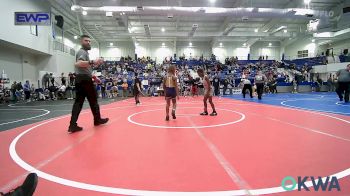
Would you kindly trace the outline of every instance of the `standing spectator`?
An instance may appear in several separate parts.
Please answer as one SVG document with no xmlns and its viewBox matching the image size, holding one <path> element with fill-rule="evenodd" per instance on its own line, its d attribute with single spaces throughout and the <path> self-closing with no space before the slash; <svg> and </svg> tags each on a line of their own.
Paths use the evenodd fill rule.
<svg viewBox="0 0 350 196">
<path fill-rule="evenodd" d="M 333 88 L 332 74 L 330 74 L 328 79 L 327 80 L 328 92 L 331 92 Z"/>
<path fill-rule="evenodd" d="M 298 83 L 296 79 L 295 79 L 292 81 L 293 85 L 293 89 L 292 93 L 298 93 Z"/>
<path fill-rule="evenodd" d="M 126 79 L 125 78 L 122 85 L 123 93 L 123 97 L 128 97 L 128 84 Z"/>
<path fill-rule="evenodd" d="M 309 77 L 310 82 L 314 82 L 314 70 L 313 67 L 310 71 L 310 77 L 309 75 L 310 79 Z"/>
<path fill-rule="evenodd" d="M 62 73 L 61 76 L 61 85 L 67 86 L 66 85 L 66 76 L 65 78 L 64 73 Z"/>
<path fill-rule="evenodd" d="M 55 77 L 54 79 L 53 73 L 50 73 L 50 81 L 52 86 L 55 86 L 54 81 L 55 83 Z"/>
<path fill-rule="evenodd" d="M 318 92 L 320 92 L 321 88 L 323 84 L 323 82 L 318 73 L 316 80 L 317 87 L 316 90 Z"/>
<path fill-rule="evenodd" d="M 50 76 L 48 72 L 46 72 L 43 77 L 42 80 L 42 86 L 44 89 L 49 87 L 49 80 Z"/>
<path fill-rule="evenodd" d="M 36 100 L 37 99 L 37 95 L 35 89 L 34 84 L 31 84 L 30 92 L 31 94 L 31 100 L 34 100 L 32 99 Z"/>
<path fill-rule="evenodd" d="M 17 102 L 17 98 L 16 94 L 17 88 L 17 83 L 15 80 L 11 86 L 11 92 L 13 97 L 13 101 L 16 102 Z"/>
<path fill-rule="evenodd" d="M 335 92 L 338 87 L 338 79 L 336 75 L 333 75 L 332 81 L 333 85 L 332 84 L 333 87 L 332 92 Z"/>
<path fill-rule="evenodd" d="M 337 72 L 338 80 L 338 84 L 337 93 L 341 102 L 344 98 L 346 104 L 347 103 L 349 102 L 350 80 L 350 64 L 348 64 L 346 69 L 342 69 Z"/>
<path fill-rule="evenodd" d="M 277 93 L 277 83 L 276 76 L 273 76 L 270 80 L 269 85 L 271 94 L 272 93 Z"/>
<path fill-rule="evenodd" d="M 101 90 L 102 98 L 106 98 L 107 94 L 106 93 L 106 83 L 104 80 L 101 84 Z"/>
<path fill-rule="evenodd" d="M 213 80 L 214 94 L 216 96 L 218 96 L 220 93 L 220 81 L 217 75 L 216 75 Z"/>
<path fill-rule="evenodd" d="M 196 79 L 192 79 L 192 83 L 191 81 L 192 85 L 192 96 L 198 95 L 196 96 L 200 95 L 198 93 L 198 80 Z"/>
<path fill-rule="evenodd" d="M 17 82 L 17 88 L 16 95 L 20 100 L 22 98 L 23 88 L 22 84 L 20 81 L 18 84 Z"/>
<path fill-rule="evenodd" d="M 228 80 L 227 76 L 226 75 L 223 81 L 223 87 L 224 85 L 223 90 L 223 95 L 226 95 L 226 93 L 228 86 L 229 81 Z"/>
<path fill-rule="evenodd" d="M 70 72 L 68 76 L 69 78 L 70 86 L 74 86 L 75 74 L 74 74 Z"/>
<path fill-rule="evenodd" d="M 31 91 L 30 84 L 28 80 L 25 81 L 27 82 L 23 85 L 23 89 L 25 94 L 25 99 L 28 103 L 30 100 L 30 96 L 31 92 L 30 94 Z"/>
</svg>

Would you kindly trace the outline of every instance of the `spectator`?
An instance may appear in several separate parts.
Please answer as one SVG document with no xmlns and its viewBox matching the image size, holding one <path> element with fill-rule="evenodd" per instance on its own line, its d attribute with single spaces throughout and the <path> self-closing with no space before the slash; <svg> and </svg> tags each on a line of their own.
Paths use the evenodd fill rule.
<svg viewBox="0 0 350 196">
<path fill-rule="evenodd" d="M 328 92 L 331 92 L 333 88 L 333 80 L 332 82 L 333 78 L 332 80 L 332 74 L 330 74 L 327 80 Z"/>
<path fill-rule="evenodd" d="M 316 80 L 316 84 L 317 86 L 316 91 L 319 92 L 320 92 L 321 88 L 323 84 L 323 81 L 320 77 L 318 73 Z"/>
<path fill-rule="evenodd" d="M 17 89 L 16 93 L 17 99 L 20 100 L 22 99 L 23 89 L 22 83 L 21 82 L 17 83 L 16 91 Z"/>
<path fill-rule="evenodd" d="M 277 93 L 277 83 L 276 76 L 274 76 L 270 79 L 269 84 L 270 92 L 273 93 Z"/>
<path fill-rule="evenodd" d="M 30 84 L 28 80 L 25 81 L 27 82 L 23 85 L 23 89 L 25 94 L 25 100 L 28 102 L 30 102 L 30 97 L 31 91 Z"/>
<path fill-rule="evenodd" d="M 16 94 L 17 88 L 17 83 L 15 80 L 11 86 L 11 92 L 13 97 L 13 101 L 16 102 L 17 102 L 17 98 Z"/>
<path fill-rule="evenodd" d="M 66 86 L 65 85 L 61 85 L 58 89 L 57 93 L 58 97 L 58 99 L 65 99 L 66 90 Z"/>
<path fill-rule="evenodd" d="M 59 89 L 55 86 L 50 86 L 48 89 L 49 92 L 49 96 L 51 100 L 56 100 L 56 93 L 58 90 Z"/>
<path fill-rule="evenodd" d="M 198 93 L 199 89 L 198 91 L 199 86 L 198 88 L 199 84 L 199 78 L 195 79 L 192 79 L 192 96 L 196 96 L 195 95 L 199 96 L 199 91 Z"/>
<path fill-rule="evenodd" d="M 293 85 L 293 89 L 292 93 L 298 93 L 298 83 L 296 79 L 295 79 L 292 81 Z"/>
<path fill-rule="evenodd" d="M 336 75 L 333 75 L 332 80 L 333 86 L 332 84 L 333 87 L 332 92 L 335 92 L 338 87 L 338 79 Z"/>
<path fill-rule="evenodd" d="M 31 174 L 28 174 L 22 185 L 7 193 L 4 193 L 0 192 L 0 195 L 3 196 L 32 196 L 34 193 L 36 189 L 38 181 L 38 177 L 37 174 L 33 173 L 29 173 Z"/>
<path fill-rule="evenodd" d="M 48 88 L 49 86 L 49 82 L 50 76 L 48 72 L 46 72 L 43 77 L 42 80 L 42 84 L 43 88 Z"/>
<path fill-rule="evenodd" d="M 213 82 L 214 92 L 215 96 L 219 96 L 220 94 L 220 81 L 217 75 L 216 75 L 213 80 Z"/>
<path fill-rule="evenodd" d="M 223 81 L 223 87 L 224 85 L 223 90 L 223 95 L 226 95 L 226 93 L 228 86 L 229 82 L 227 77 L 225 77 Z"/>
<path fill-rule="evenodd" d="M 51 74 L 50 72 L 50 81 L 52 86 L 55 86 L 55 79 L 52 72 Z"/>
<path fill-rule="evenodd" d="M 128 84 L 126 79 L 125 78 L 122 85 L 123 93 L 123 97 L 128 97 Z"/>
<path fill-rule="evenodd" d="M 61 76 L 61 85 L 67 86 L 66 85 L 66 76 L 65 78 L 64 73 L 62 73 Z"/>
<path fill-rule="evenodd" d="M 106 98 L 107 94 L 106 93 L 106 83 L 104 80 L 101 84 L 101 92 L 102 98 Z"/>
<path fill-rule="evenodd" d="M 68 76 L 69 78 L 70 86 L 74 86 L 75 74 L 74 74 L 70 72 Z"/>
</svg>

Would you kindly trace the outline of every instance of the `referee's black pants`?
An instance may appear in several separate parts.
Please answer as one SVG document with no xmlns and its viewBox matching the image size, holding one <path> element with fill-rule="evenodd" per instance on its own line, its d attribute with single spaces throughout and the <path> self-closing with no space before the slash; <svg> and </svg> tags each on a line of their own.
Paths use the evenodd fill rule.
<svg viewBox="0 0 350 196">
<path fill-rule="evenodd" d="M 336 91 L 340 99 L 343 99 L 344 97 L 345 102 L 349 102 L 350 86 L 350 82 L 338 82 L 338 87 Z"/>
<path fill-rule="evenodd" d="M 246 90 L 248 89 L 250 93 L 250 97 L 253 98 L 252 85 L 250 84 L 244 84 L 242 91 L 243 96 L 245 99 Z"/>
<path fill-rule="evenodd" d="M 258 98 L 258 99 L 262 99 L 262 96 L 264 87 L 264 83 L 256 83 Z"/>
<path fill-rule="evenodd" d="M 220 90 L 219 87 L 220 86 L 214 86 L 214 92 L 215 96 L 217 96 L 221 93 L 220 92 L 219 90 Z"/>
<path fill-rule="evenodd" d="M 72 114 L 70 124 L 70 126 L 76 126 L 79 115 L 82 109 L 85 98 L 87 98 L 92 112 L 94 117 L 94 121 L 100 120 L 101 119 L 99 106 L 97 102 L 97 93 L 91 77 L 91 76 L 88 75 L 78 74 L 75 79 L 75 87 L 76 97 L 72 110 Z"/>
</svg>

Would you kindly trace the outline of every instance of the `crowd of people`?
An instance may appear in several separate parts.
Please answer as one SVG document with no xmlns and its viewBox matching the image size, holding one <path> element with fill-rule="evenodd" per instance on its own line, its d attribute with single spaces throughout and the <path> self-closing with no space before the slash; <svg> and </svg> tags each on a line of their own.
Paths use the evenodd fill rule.
<svg viewBox="0 0 350 196">
<path fill-rule="evenodd" d="M 257 90 L 257 86 L 255 80 L 258 73 L 264 77 L 262 92 L 269 93 L 277 93 L 277 85 L 282 82 L 287 83 L 292 83 L 294 87 L 303 82 L 314 82 L 316 87 L 322 85 L 323 81 L 318 74 L 313 73 L 312 68 L 306 64 L 301 66 L 270 60 L 271 61 L 263 60 L 242 64 L 239 62 L 237 57 L 226 58 L 224 64 L 217 61 L 215 55 L 212 55 L 210 61 L 203 58 L 189 60 L 182 58 L 165 58 L 162 64 L 158 64 L 149 57 L 144 57 L 133 60 L 130 56 L 121 58 L 120 61 L 107 61 L 94 70 L 100 82 L 95 84 L 99 97 L 105 98 L 126 97 L 132 96 L 134 91 L 134 79 L 136 75 L 139 77 L 143 91 L 146 95 L 155 96 L 160 95 L 164 92 L 162 80 L 167 73 L 167 67 L 172 64 L 176 65 L 176 73 L 180 90 L 179 93 L 184 96 L 197 96 L 203 94 L 203 83 L 196 73 L 198 69 L 203 69 L 208 76 L 210 81 L 214 88 L 214 96 L 230 94 L 229 89 L 242 89 L 245 93 L 248 83 Z M 42 88 L 35 88 L 35 84 L 30 84 L 28 80 L 24 84 L 14 81 L 10 88 L 6 88 L 2 90 L 2 97 L 0 101 L 7 101 L 11 100 L 15 102 L 21 100 L 29 101 L 38 100 L 45 100 L 49 99 L 53 100 L 70 98 L 74 98 L 74 87 L 75 73 L 70 73 L 66 76 L 64 72 L 56 79 L 52 73 L 45 73 L 41 80 Z M 329 91 L 336 91 L 337 81 L 336 74 L 331 74 L 327 81 Z M 192 60 L 197 62 L 191 64 Z"/>
</svg>

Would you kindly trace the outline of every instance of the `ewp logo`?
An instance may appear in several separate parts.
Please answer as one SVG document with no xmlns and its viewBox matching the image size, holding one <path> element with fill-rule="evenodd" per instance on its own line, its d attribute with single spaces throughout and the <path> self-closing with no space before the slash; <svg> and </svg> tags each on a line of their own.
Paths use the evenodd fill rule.
<svg viewBox="0 0 350 196">
<path fill-rule="evenodd" d="M 282 188 L 287 191 L 291 191 L 296 189 L 296 185 L 297 187 L 298 185 L 297 190 L 300 191 L 303 189 L 306 191 L 310 191 L 310 187 L 313 187 L 314 191 L 319 191 L 320 188 L 322 192 L 323 191 L 333 191 L 334 188 L 338 191 L 342 190 L 341 189 L 338 180 L 336 177 L 326 177 L 323 181 L 322 177 L 314 178 L 316 177 L 311 176 L 307 176 L 303 177 L 299 176 L 298 179 L 298 183 L 293 177 L 289 176 L 286 176 L 282 181 Z M 291 182 L 291 184 L 287 185 L 286 184 L 287 180 Z M 306 181 L 310 178 L 311 181 Z"/>
<path fill-rule="evenodd" d="M 43 25 L 47 26 L 51 25 L 50 14 L 51 13 L 45 12 L 15 12 L 15 25 Z"/>
</svg>

